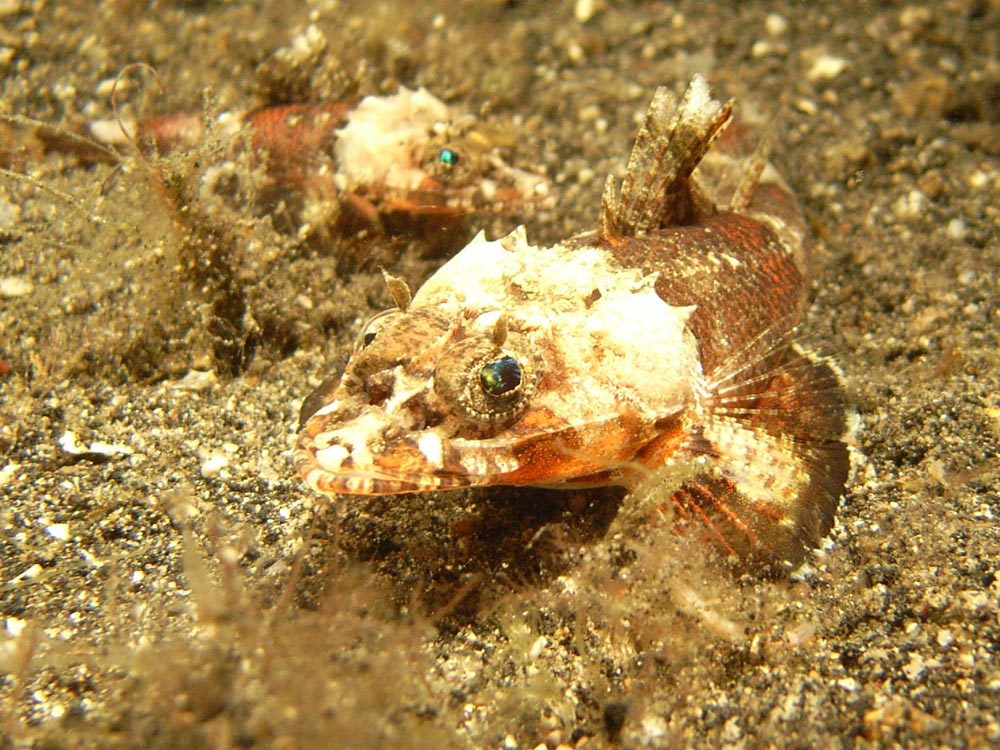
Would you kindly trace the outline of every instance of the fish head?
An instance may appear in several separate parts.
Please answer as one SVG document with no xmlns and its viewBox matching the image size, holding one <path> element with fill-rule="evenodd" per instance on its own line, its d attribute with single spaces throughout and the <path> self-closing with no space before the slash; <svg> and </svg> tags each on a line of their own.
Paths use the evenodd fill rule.
<svg viewBox="0 0 1000 750">
<path fill-rule="evenodd" d="M 441 204 L 454 210 L 481 213 L 501 213 L 528 207 L 536 211 L 554 207 L 554 199 L 548 179 L 537 167 L 526 168 L 515 166 L 514 157 L 517 141 L 502 129 L 466 116 L 434 129 L 419 147 L 415 159 L 426 176 L 422 184 L 423 192 L 429 192 Z"/>
<path fill-rule="evenodd" d="M 655 277 L 610 268 L 602 248 L 531 247 L 522 228 L 496 242 L 478 236 L 425 283 L 405 309 L 379 316 L 362 332 L 359 345 L 335 387 L 322 389 L 307 401 L 295 456 L 296 467 L 309 485 L 324 493 L 386 494 L 500 484 L 557 486 L 618 483 L 623 472 L 651 441 L 681 439 L 687 412 L 696 400 L 697 348 L 686 323 L 693 308 L 670 307 L 655 294 Z"/>
<path fill-rule="evenodd" d="M 445 215 L 479 212 L 507 212 L 528 205 L 535 209 L 551 207 L 550 181 L 538 170 L 521 168 L 509 163 L 518 139 L 501 127 L 480 121 L 474 115 L 460 114 L 424 89 L 411 90 L 403 87 L 392 96 L 365 97 L 348 116 L 343 127 L 336 131 L 337 139 L 335 151 L 338 187 L 343 191 L 363 196 L 385 211 L 403 211 L 414 214 Z"/>
</svg>

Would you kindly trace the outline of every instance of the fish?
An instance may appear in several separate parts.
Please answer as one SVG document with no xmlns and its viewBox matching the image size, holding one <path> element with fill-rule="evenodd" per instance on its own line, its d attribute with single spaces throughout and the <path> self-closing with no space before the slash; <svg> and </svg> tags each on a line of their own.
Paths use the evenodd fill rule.
<svg viewBox="0 0 1000 750">
<path fill-rule="evenodd" d="M 268 196 L 288 189 L 315 201 L 336 205 L 356 219 L 346 225 L 382 229 L 382 219 L 392 213 L 446 219 L 478 213 L 508 213 L 527 207 L 541 210 L 554 204 L 550 183 L 543 173 L 513 166 L 504 159 L 517 142 L 509 133 L 456 110 L 425 89 L 401 87 L 395 94 L 344 101 L 272 105 L 241 112 L 223 112 L 208 120 L 200 114 L 176 113 L 148 119 L 139 124 L 103 123 L 103 127 L 93 128 L 102 144 L 126 147 L 133 141 L 143 153 L 167 154 L 182 148 L 195 148 L 209 136 L 233 144 L 233 156 L 243 149 L 260 158 L 266 169 Z"/>
<path fill-rule="evenodd" d="M 578 489 L 618 484 L 634 492 L 658 477 L 671 478 L 662 492 L 679 531 L 703 539 L 726 558 L 760 569 L 794 566 L 829 533 L 850 472 L 849 423 L 842 375 L 836 365 L 799 342 L 811 271 L 806 220 L 789 186 L 769 161 L 761 141 L 733 114 L 734 102 L 716 100 L 703 76 L 695 76 L 679 101 L 665 86 L 656 90 L 620 183 L 608 176 L 596 228 L 549 246 L 531 246 L 523 226 L 494 241 L 481 232 L 412 294 L 404 282 L 386 274 L 396 306 L 368 322 L 342 375 L 328 380 L 304 401 L 293 461 L 306 486 L 326 495 L 382 495 L 504 485 Z"/>
</svg>

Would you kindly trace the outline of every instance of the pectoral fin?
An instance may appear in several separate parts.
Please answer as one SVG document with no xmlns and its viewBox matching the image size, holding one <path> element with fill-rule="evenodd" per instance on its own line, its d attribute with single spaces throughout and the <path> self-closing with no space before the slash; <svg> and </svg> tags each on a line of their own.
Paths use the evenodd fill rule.
<svg viewBox="0 0 1000 750">
<path fill-rule="evenodd" d="M 829 531 L 850 470 L 843 391 L 838 373 L 826 362 L 791 347 L 784 361 L 761 387 L 759 377 L 743 391 L 731 390 L 716 403 L 696 442 L 695 453 L 710 457 L 695 476 L 688 479 L 671 495 L 677 517 L 684 524 L 699 529 L 723 552 L 754 567 L 772 568 L 782 563 L 799 563 L 808 548 L 816 547 Z"/>
</svg>

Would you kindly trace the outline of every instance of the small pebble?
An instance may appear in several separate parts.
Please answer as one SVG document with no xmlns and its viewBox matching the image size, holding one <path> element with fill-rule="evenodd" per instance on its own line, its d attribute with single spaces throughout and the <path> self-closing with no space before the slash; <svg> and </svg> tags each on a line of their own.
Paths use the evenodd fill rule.
<svg viewBox="0 0 1000 750">
<path fill-rule="evenodd" d="M 913 189 L 907 194 L 899 198 L 895 203 L 893 208 L 897 217 L 901 219 L 913 219 L 922 215 L 927 207 L 927 198 L 925 194 L 917 189 Z"/>
<path fill-rule="evenodd" d="M 602 113 L 601 108 L 595 104 L 589 104 L 581 107 L 578 111 L 577 115 L 580 122 L 593 122 L 600 118 Z"/>
<path fill-rule="evenodd" d="M 539 636 L 532 645 L 528 654 L 530 659 L 537 660 L 548 644 L 548 639 L 544 636 Z"/>
<path fill-rule="evenodd" d="M 600 8 L 600 0 L 576 0 L 574 7 L 574 17 L 576 21 L 582 24 L 590 20 L 597 12 Z"/>
<path fill-rule="evenodd" d="M 902 667 L 902 671 L 909 681 L 917 681 L 921 679 L 926 672 L 926 665 L 922 656 L 917 653 L 911 653 L 910 658 L 908 663 Z"/>
<path fill-rule="evenodd" d="M 966 235 L 966 225 L 963 219 L 959 218 L 953 218 L 948 223 L 946 227 L 946 234 L 948 238 L 958 241 L 964 239 Z"/>
<path fill-rule="evenodd" d="M 8 582 L 9 583 L 17 583 L 21 581 L 33 579 L 42 574 L 44 570 L 41 565 L 36 563 L 28 567 Z"/>
<path fill-rule="evenodd" d="M 788 21 L 782 15 L 775 13 L 770 13 L 765 19 L 765 29 L 768 34 L 772 36 L 778 36 L 785 33 L 788 28 Z"/>
<path fill-rule="evenodd" d="M 225 468 L 229 466 L 229 461 L 228 457 L 222 454 L 213 454 L 203 461 L 200 470 L 203 478 L 216 478 L 220 476 Z"/>
<path fill-rule="evenodd" d="M 827 54 L 821 54 L 814 62 L 806 74 L 807 79 L 813 82 L 817 82 L 833 80 L 846 70 L 848 66 L 848 61 L 843 58 Z"/>
<path fill-rule="evenodd" d="M 0 488 L 12 481 L 17 473 L 21 466 L 20 464 L 11 462 L 0 468 Z"/>
<path fill-rule="evenodd" d="M 0 278 L 0 297 L 9 298 L 22 297 L 30 294 L 34 291 L 34 287 L 31 281 L 27 278 L 23 276 L 9 276 Z"/>
<path fill-rule="evenodd" d="M 120 121 L 113 119 L 98 119 L 88 123 L 88 128 L 93 138 L 103 144 L 112 145 L 128 145 L 130 136 L 137 131 L 137 124 L 125 117 Z"/>
<path fill-rule="evenodd" d="M 977 170 L 971 174 L 969 178 L 969 186 L 975 189 L 980 189 L 989 185 L 990 179 L 988 174 L 980 170 Z"/>
<path fill-rule="evenodd" d="M 668 728 L 666 720 L 661 716 L 653 713 L 649 713 L 642 717 L 640 724 L 641 730 L 641 740 L 643 746 L 658 746 L 662 740 L 667 734 Z"/>
<path fill-rule="evenodd" d="M 71 431 L 67 431 L 57 439 L 57 443 L 63 451 L 70 455 L 77 456 L 89 456 L 111 458 L 118 456 L 131 456 L 134 452 L 129 446 L 118 444 L 113 444 L 97 441 L 85 445 L 81 443 L 75 433 Z"/>
<path fill-rule="evenodd" d="M 804 114 L 813 115 L 817 113 L 818 109 L 816 103 L 808 99 L 803 98 L 796 101 L 795 105 L 796 109 Z"/>
<path fill-rule="evenodd" d="M 307 28 L 292 39 L 290 45 L 282 50 L 287 59 L 291 62 L 296 64 L 305 62 L 321 54 L 327 48 L 327 41 L 322 31 L 315 24 L 310 24 Z"/>
<path fill-rule="evenodd" d="M 19 205 L 9 200 L 4 192 L 0 192 L 0 229 L 5 230 L 9 230 L 13 228 L 21 213 L 21 209 Z"/>
<path fill-rule="evenodd" d="M 195 391 L 200 391 L 208 389 L 217 383 L 217 378 L 214 370 L 205 370 L 191 369 L 186 373 L 184 377 L 177 381 L 169 384 L 169 386 L 172 390 Z"/>
<path fill-rule="evenodd" d="M 45 532 L 50 536 L 60 541 L 66 541 L 69 537 L 69 531 L 68 524 L 64 523 L 58 523 L 56 524 L 51 524 L 45 528 Z"/>
</svg>

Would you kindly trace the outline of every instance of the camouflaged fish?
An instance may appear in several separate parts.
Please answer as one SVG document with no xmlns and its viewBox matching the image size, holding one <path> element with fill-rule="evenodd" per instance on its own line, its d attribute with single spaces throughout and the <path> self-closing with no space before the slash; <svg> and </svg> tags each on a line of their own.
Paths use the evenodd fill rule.
<svg viewBox="0 0 1000 750">
<path fill-rule="evenodd" d="M 272 184 L 297 190 L 321 200 L 336 199 L 376 226 L 379 216 L 395 212 L 446 217 L 477 212 L 507 212 L 524 205 L 549 207 L 549 183 L 543 175 L 508 165 L 501 154 L 515 144 L 512 138 L 469 115 L 461 115 L 425 89 L 401 88 L 393 95 L 363 97 L 360 101 L 278 105 L 237 113 L 226 112 L 216 117 L 210 129 L 216 136 L 236 140 L 245 135 L 253 153 L 266 154 L 267 171 Z M 200 115 L 175 114 L 146 121 L 138 129 L 138 142 L 163 154 L 180 146 L 194 147 L 205 137 L 206 125 Z"/>
<path fill-rule="evenodd" d="M 322 493 L 389 494 L 492 485 L 532 485 L 566 488 L 615 484 L 633 488 L 659 473 L 683 477 L 669 491 L 676 518 L 728 554 L 765 565 L 798 560 L 829 531 L 849 469 L 842 387 L 834 367 L 793 343 L 807 297 L 806 226 L 795 197 L 731 112 L 733 104 L 714 101 L 703 78 L 696 77 L 678 104 L 665 88 L 657 91 L 635 144 L 620 191 L 609 177 L 603 198 L 598 229 L 548 247 L 530 246 L 522 227 L 496 242 L 477 236 L 427 281 L 412 298 L 402 281 L 389 280 L 398 308 L 369 323 L 339 383 L 324 385 L 305 402 L 294 462 L 305 483 Z"/>
</svg>

